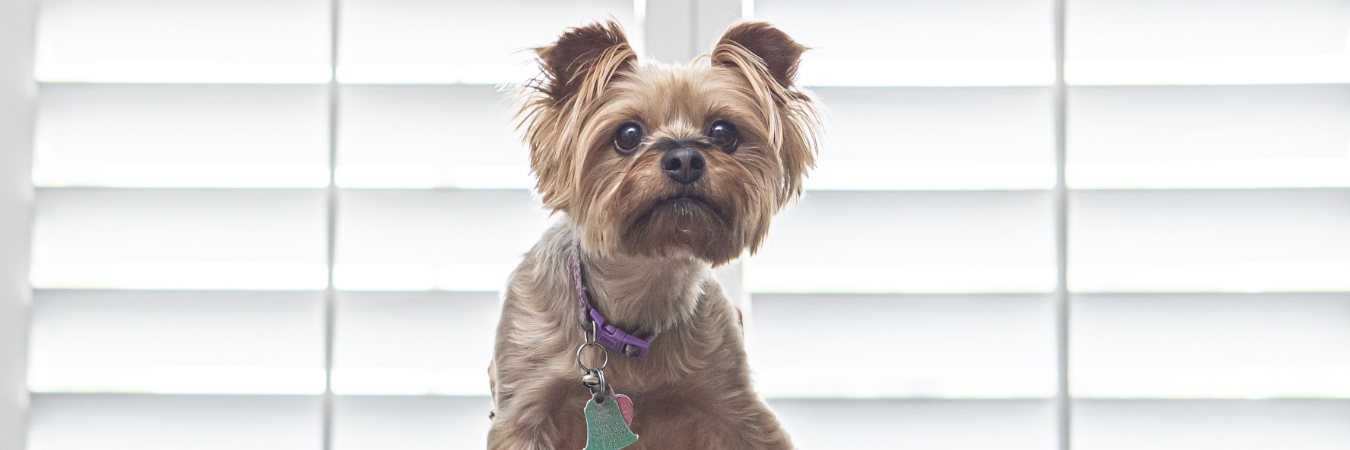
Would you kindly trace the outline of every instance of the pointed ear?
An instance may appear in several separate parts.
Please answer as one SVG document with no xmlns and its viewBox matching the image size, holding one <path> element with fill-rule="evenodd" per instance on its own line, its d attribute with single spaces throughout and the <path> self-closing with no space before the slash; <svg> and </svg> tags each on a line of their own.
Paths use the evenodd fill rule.
<svg viewBox="0 0 1350 450">
<path fill-rule="evenodd" d="M 536 49 L 542 75 L 528 83 L 522 93 L 523 104 L 517 115 L 518 123 L 530 148 L 530 167 L 537 177 L 536 188 L 547 207 L 553 210 L 567 210 L 572 204 L 579 181 L 582 152 L 578 148 L 578 132 L 584 128 L 585 111 L 593 105 L 612 78 L 622 70 L 630 70 L 636 63 L 636 56 L 619 25 L 612 21 L 567 30 L 553 45 Z"/>
<path fill-rule="evenodd" d="M 588 99 L 598 94 L 618 70 L 636 62 L 636 54 L 630 46 L 622 29 L 618 23 L 610 21 L 566 30 L 553 45 L 536 50 L 544 77 L 537 88 L 556 102 L 562 102 L 577 97 Z"/>
<path fill-rule="evenodd" d="M 777 204 L 779 208 L 801 196 L 805 177 L 814 165 L 819 146 L 820 124 L 817 102 L 807 93 L 793 85 L 801 55 L 807 48 L 795 42 L 785 33 L 764 22 L 747 22 L 733 25 L 714 48 L 711 59 L 713 65 L 729 68 L 745 77 L 751 91 L 759 100 L 759 107 L 765 114 L 769 132 L 769 144 L 776 150 L 783 173 L 778 187 Z"/>
<path fill-rule="evenodd" d="M 787 34 L 767 23 L 761 22 L 743 22 L 732 26 L 722 37 L 714 49 L 712 60 L 714 65 L 731 66 L 749 72 L 762 71 L 783 87 L 789 87 L 793 85 L 800 57 L 808 49 L 790 38 Z M 747 52 L 755 58 L 745 58 Z M 743 67 L 752 64 L 759 67 Z"/>
</svg>

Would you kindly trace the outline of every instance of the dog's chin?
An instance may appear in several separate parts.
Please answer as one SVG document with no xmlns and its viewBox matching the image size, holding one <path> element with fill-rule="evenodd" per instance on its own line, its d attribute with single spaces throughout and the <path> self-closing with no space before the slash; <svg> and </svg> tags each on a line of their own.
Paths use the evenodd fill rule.
<svg viewBox="0 0 1350 450">
<path fill-rule="evenodd" d="M 636 217 L 624 233 L 625 246 L 630 253 L 651 256 L 671 256 L 685 254 L 716 264 L 722 264 L 740 255 L 741 245 L 730 220 L 725 215 L 717 204 L 705 198 L 691 195 L 678 195 L 652 202 L 651 208 Z"/>
</svg>

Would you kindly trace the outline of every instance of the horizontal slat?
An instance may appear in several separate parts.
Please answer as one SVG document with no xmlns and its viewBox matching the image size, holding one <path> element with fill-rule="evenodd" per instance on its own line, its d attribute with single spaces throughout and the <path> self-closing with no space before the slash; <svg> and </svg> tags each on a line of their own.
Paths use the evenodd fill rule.
<svg viewBox="0 0 1350 450">
<path fill-rule="evenodd" d="M 423 293 L 340 292 L 338 302 L 334 357 L 333 390 L 340 394 L 426 394 L 485 395 L 490 392 L 486 369 L 491 358 L 497 320 L 500 310 L 497 293 Z"/>
<path fill-rule="evenodd" d="M 492 407 L 490 398 L 485 396 L 465 397 L 391 397 L 337 396 L 335 404 L 333 446 L 334 450 L 382 450 L 394 448 L 405 450 L 434 450 L 456 448 L 484 448 L 490 422 L 488 414 Z"/>
<path fill-rule="evenodd" d="M 37 193 L 32 278 L 35 288 L 190 289 L 268 289 L 299 290 L 322 289 L 326 284 L 323 190 L 217 190 L 93 189 L 71 188 L 67 189 L 40 189 Z"/>
<path fill-rule="evenodd" d="M 513 0 L 484 3 L 365 0 L 342 0 L 338 79 L 345 83 L 520 83 L 537 74 L 538 70 L 527 62 L 534 56 L 530 50 L 553 42 L 565 29 L 612 17 L 624 24 L 630 40 L 641 50 L 641 19 L 635 16 L 633 2 L 625 0 L 584 0 L 550 1 Z"/>
<path fill-rule="evenodd" d="M 1325 397 L 1350 398 L 1350 294 L 1164 294 L 1155 295 L 1075 295 L 1072 306 L 1074 329 L 1070 344 L 1074 395 L 1080 397 L 1213 398 Z"/>
<path fill-rule="evenodd" d="M 747 334 L 758 391 L 769 397 L 841 397 L 1030 398 L 1054 396 L 1055 384 L 1053 313 L 1049 297 L 1037 295 L 983 296 L 771 295 L 752 296 L 753 314 Z"/>
<path fill-rule="evenodd" d="M 38 18 L 37 79 L 50 82 L 244 82 L 306 82 L 321 83 L 329 80 L 330 3 L 320 0 L 193 0 L 165 3 L 152 0 L 43 0 Z"/>
<path fill-rule="evenodd" d="M 814 189 L 1047 189 L 1054 185 L 1054 172 L 1050 92 L 1042 88 L 815 88 L 814 92 L 828 108 L 828 125 L 820 157 L 820 168 L 808 179 L 807 188 Z"/>
<path fill-rule="evenodd" d="M 1078 400 L 1073 405 L 1073 448 L 1087 450 L 1134 450 L 1138 449 L 1185 450 L 1208 448 L 1231 450 L 1258 450 L 1281 449 L 1320 450 L 1343 449 L 1350 445 L 1350 402 L 1326 400 L 1216 400 L 1194 401 L 1130 400 Z"/>
<path fill-rule="evenodd" d="M 342 187 L 386 187 L 531 188 L 534 184 L 529 172 L 527 152 L 512 130 L 511 93 L 499 92 L 494 86 L 451 85 L 447 86 L 344 86 L 341 90 L 337 182 Z"/>
<path fill-rule="evenodd" d="M 250 85 L 107 85 L 43 84 L 41 90 L 36 128 L 34 183 L 41 186 L 190 187 L 324 187 L 328 182 L 328 152 L 327 93 L 322 86 Z"/>
<path fill-rule="evenodd" d="M 1257 85 L 1350 83 L 1350 57 L 1336 55 L 1328 56 L 1294 56 L 1170 58 L 1090 59 L 1065 61 L 1065 80 L 1069 85 L 1080 86 Z"/>
<path fill-rule="evenodd" d="M 32 450 L 177 450 L 187 448 L 205 450 L 319 450 L 322 445 L 320 398 L 316 396 L 178 396 L 45 394 L 33 396 L 30 422 L 28 448 Z"/>
<path fill-rule="evenodd" d="M 35 297 L 30 347 L 29 388 L 37 392 L 251 393 L 318 393 L 324 390 L 321 292 L 219 292 L 38 290 Z"/>
<path fill-rule="evenodd" d="M 1142 2 L 1126 0 L 1070 0 L 1067 6 L 1067 56 L 1072 59 L 1151 57 L 1219 57 L 1232 56 L 1338 54 L 1344 51 L 1345 38 L 1350 29 L 1350 6 L 1342 2 L 1317 0 L 1229 0 L 1222 2 L 1191 0 L 1160 2 Z"/>
<path fill-rule="evenodd" d="M 1230 84 L 1341 83 L 1350 82 L 1350 57 L 1344 54 L 1346 36 L 1350 28 L 1350 6 L 1343 2 L 1316 0 L 1265 0 L 1140 2 L 1125 0 L 1072 0 L 1067 6 L 1067 49 L 1066 78 L 1070 84 Z"/>
<path fill-rule="evenodd" d="M 811 193 L 798 204 L 790 207 L 777 219 L 762 250 L 745 264 L 749 292 L 900 292 L 995 293 L 1051 292 L 1055 277 L 1049 192 L 1039 191 L 943 192 L 842 192 L 820 191 Z"/>
<path fill-rule="evenodd" d="M 801 85 L 821 87 L 970 87 L 1049 86 L 1055 82 L 1055 68 L 1052 60 L 1033 58 L 906 58 L 902 59 L 862 58 L 835 58 L 809 53 L 803 56 L 797 80 Z"/>
<path fill-rule="evenodd" d="M 1054 413 L 1052 402 L 1033 400 L 975 401 L 910 400 L 774 400 L 769 403 L 776 411 L 797 447 L 805 449 L 896 448 L 961 450 L 1049 450 L 1055 448 Z"/>
<path fill-rule="evenodd" d="M 1222 86 L 1073 88 L 1069 92 L 1068 183 L 1072 188 L 1225 188 L 1336 187 L 1350 186 L 1350 157 L 1345 146 L 1350 140 L 1350 86 L 1316 85 L 1312 86 Z"/>
<path fill-rule="evenodd" d="M 1286 190 L 1241 190 L 1077 191 L 1070 194 L 1069 277 L 1070 289 L 1079 292 L 1231 292 L 1350 291 L 1350 189 L 1290 189 Z"/>
<path fill-rule="evenodd" d="M 549 219 L 536 199 L 524 190 L 342 190 L 340 194 L 335 274 L 336 287 L 346 290 L 445 290 L 494 291 L 501 289 L 522 255 L 539 239 Z"/>
<path fill-rule="evenodd" d="M 812 50 L 803 61 L 799 78 L 804 84 L 823 86 L 1045 86 L 1053 83 L 1054 73 L 1050 27 L 1052 2 L 1043 0 L 996 1 L 968 0 L 939 2 L 854 0 L 827 4 L 802 0 L 758 0 L 753 3 L 754 19 L 773 22 Z"/>
</svg>

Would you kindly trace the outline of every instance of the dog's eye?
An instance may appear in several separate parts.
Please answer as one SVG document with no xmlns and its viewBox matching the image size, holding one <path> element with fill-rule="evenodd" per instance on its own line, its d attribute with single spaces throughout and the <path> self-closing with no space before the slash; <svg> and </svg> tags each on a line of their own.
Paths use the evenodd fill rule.
<svg viewBox="0 0 1350 450">
<path fill-rule="evenodd" d="M 708 133 L 711 143 L 720 147 L 725 151 L 729 153 L 735 151 L 738 141 L 738 135 L 736 127 L 728 121 L 724 120 L 717 120 L 712 123 L 709 129 Z"/>
<path fill-rule="evenodd" d="M 614 136 L 614 143 L 617 150 L 624 155 L 629 154 L 636 150 L 641 143 L 644 136 L 643 130 L 637 123 L 631 122 L 625 122 L 618 127 Z"/>
</svg>

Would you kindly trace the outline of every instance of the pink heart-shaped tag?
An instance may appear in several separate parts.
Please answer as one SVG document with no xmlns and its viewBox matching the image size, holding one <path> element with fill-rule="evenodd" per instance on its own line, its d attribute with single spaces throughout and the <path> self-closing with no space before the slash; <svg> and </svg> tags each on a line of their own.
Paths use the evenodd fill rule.
<svg viewBox="0 0 1350 450">
<path fill-rule="evenodd" d="M 612 397 L 617 403 L 626 425 L 631 426 L 633 415 L 633 404 L 631 399 L 625 395 L 621 394 L 617 394 Z"/>
</svg>

